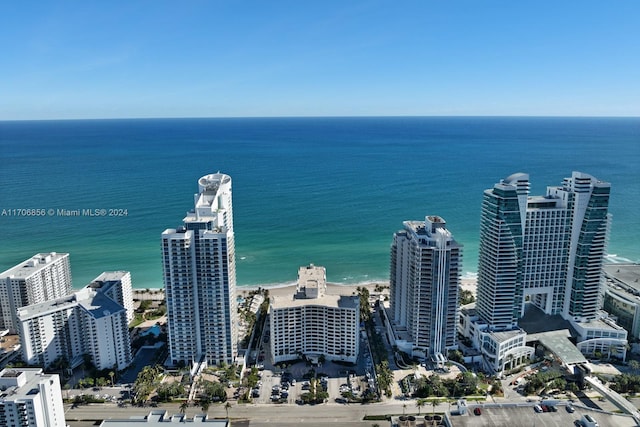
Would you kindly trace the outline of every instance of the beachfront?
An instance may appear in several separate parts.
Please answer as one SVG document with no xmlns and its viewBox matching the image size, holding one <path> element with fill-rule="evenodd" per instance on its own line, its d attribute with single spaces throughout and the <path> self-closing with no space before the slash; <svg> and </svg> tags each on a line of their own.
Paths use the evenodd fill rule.
<svg viewBox="0 0 640 427">
<path fill-rule="evenodd" d="M 329 295 L 340 295 L 345 296 L 357 294 L 357 288 L 362 287 L 367 288 L 370 294 L 389 293 L 389 282 L 379 281 L 367 283 L 361 284 L 348 285 L 332 283 L 327 283 L 327 289 L 326 293 Z M 281 297 L 295 294 L 296 282 L 291 284 L 279 285 L 245 286 L 239 286 L 236 288 L 238 296 L 242 296 L 246 295 L 250 292 L 262 289 L 268 290 L 270 296 Z M 160 301 L 164 300 L 164 293 L 163 289 L 133 289 L 134 300 L 147 300 Z M 475 278 L 463 278 L 460 283 L 461 288 L 472 292 L 475 297 L 477 282 Z M 384 292 L 379 292 L 381 288 Z"/>
</svg>

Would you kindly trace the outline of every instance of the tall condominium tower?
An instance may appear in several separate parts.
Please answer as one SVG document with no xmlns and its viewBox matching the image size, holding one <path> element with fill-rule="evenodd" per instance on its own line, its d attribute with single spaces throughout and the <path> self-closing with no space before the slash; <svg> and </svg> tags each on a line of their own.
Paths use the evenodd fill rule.
<svg viewBox="0 0 640 427">
<path fill-rule="evenodd" d="M 18 309 L 25 306 L 42 302 L 68 295 L 72 292 L 72 284 L 69 260 L 69 254 L 53 253 L 40 253 L 0 274 L 0 330 L 8 329 L 14 334 L 17 329 L 15 315 Z"/>
<path fill-rule="evenodd" d="M 198 180 L 198 192 L 195 196 L 195 207 L 184 219 L 184 226 L 177 229 L 167 229 L 162 234 L 163 273 L 167 305 L 169 349 L 172 363 L 197 363 L 206 361 L 211 364 L 233 363 L 237 350 L 237 320 L 234 233 L 233 228 L 231 179 L 228 175 L 217 173 L 204 176 Z"/>
<path fill-rule="evenodd" d="M 462 245 L 457 242 L 446 228 L 446 222 L 440 216 L 427 216 L 425 221 L 404 221 L 404 229 L 395 233 L 391 249 L 390 288 L 391 287 L 391 313 L 397 341 L 403 341 L 412 346 L 411 353 L 422 353 L 426 356 L 446 355 L 448 349 L 456 348 L 459 290 L 462 253 Z"/>
<path fill-rule="evenodd" d="M 478 277 L 477 315 L 494 330 L 514 328 L 524 311 L 525 302 L 531 302 L 548 314 L 560 314 L 567 320 L 586 321 L 596 318 L 601 305 L 603 276 L 602 269 L 610 223 L 608 208 L 610 185 L 584 173 L 573 172 L 572 176 L 564 180 L 561 186 L 549 187 L 545 196 L 529 196 L 529 175 L 521 173 L 512 175 L 485 192 L 482 207 Z"/>
</svg>

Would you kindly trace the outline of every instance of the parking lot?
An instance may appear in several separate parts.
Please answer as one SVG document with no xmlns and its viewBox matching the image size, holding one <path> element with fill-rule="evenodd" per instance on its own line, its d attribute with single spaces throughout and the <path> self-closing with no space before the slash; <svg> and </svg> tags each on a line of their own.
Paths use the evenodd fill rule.
<svg viewBox="0 0 640 427">
<path fill-rule="evenodd" d="M 341 402 L 342 392 L 350 391 L 356 396 L 360 395 L 369 385 L 368 379 L 372 378 L 374 374 L 366 338 L 361 337 L 360 346 L 360 352 L 357 364 L 348 366 L 328 361 L 318 367 L 306 362 L 299 361 L 295 363 L 287 364 L 281 368 L 272 364 L 268 340 L 260 339 L 261 344 L 258 350 L 258 365 L 260 369 L 261 377 L 257 393 L 253 393 L 253 399 L 254 403 L 295 404 L 303 394 L 309 392 L 308 386 L 309 374 L 313 370 L 318 378 L 323 377 L 327 379 L 321 383 L 325 388 L 329 396 L 329 402 Z M 283 383 L 287 384 L 283 389 Z"/>
</svg>

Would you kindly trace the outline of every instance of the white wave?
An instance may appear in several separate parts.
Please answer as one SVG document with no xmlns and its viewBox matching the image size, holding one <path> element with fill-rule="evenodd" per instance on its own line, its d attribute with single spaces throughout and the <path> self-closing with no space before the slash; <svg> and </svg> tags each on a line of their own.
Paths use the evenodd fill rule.
<svg viewBox="0 0 640 427">
<path fill-rule="evenodd" d="M 604 257 L 604 261 L 607 263 L 616 264 L 620 264 L 624 263 L 626 264 L 631 263 L 635 263 L 632 260 L 624 257 L 621 257 L 616 254 L 608 254 Z"/>
</svg>

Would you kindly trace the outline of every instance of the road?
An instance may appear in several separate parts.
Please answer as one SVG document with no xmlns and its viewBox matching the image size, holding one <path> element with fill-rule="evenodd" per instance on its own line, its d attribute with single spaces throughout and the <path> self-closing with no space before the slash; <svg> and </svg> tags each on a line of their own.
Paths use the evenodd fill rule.
<svg viewBox="0 0 640 427">
<path fill-rule="evenodd" d="M 389 400 L 381 403 L 365 405 L 357 404 L 346 405 L 334 403 L 329 403 L 317 405 L 307 405 L 251 404 L 233 405 L 229 410 L 229 416 L 233 419 L 251 419 L 251 425 L 274 424 L 280 425 L 284 423 L 289 424 L 328 423 L 350 424 L 371 426 L 371 421 L 363 422 L 364 415 L 408 414 L 418 414 L 418 409 L 414 400 Z M 132 416 L 146 415 L 153 409 L 167 409 L 171 415 L 179 413 L 179 404 L 161 404 L 156 408 L 147 408 L 132 407 L 120 408 L 115 404 L 93 404 L 72 408 L 67 404 L 65 414 L 67 422 L 71 422 L 72 426 L 92 425 L 97 420 L 110 419 L 126 419 Z M 226 413 L 223 405 L 219 404 L 210 406 L 208 413 L 210 418 L 226 418 Z M 189 407 L 186 412 L 187 417 L 202 413 L 201 409 L 197 407 Z M 436 412 L 449 411 L 449 403 L 442 403 L 435 408 Z M 430 405 L 422 409 L 422 414 L 431 412 L 434 408 Z M 75 421 L 87 421 L 87 424 L 72 423 Z"/>
</svg>

